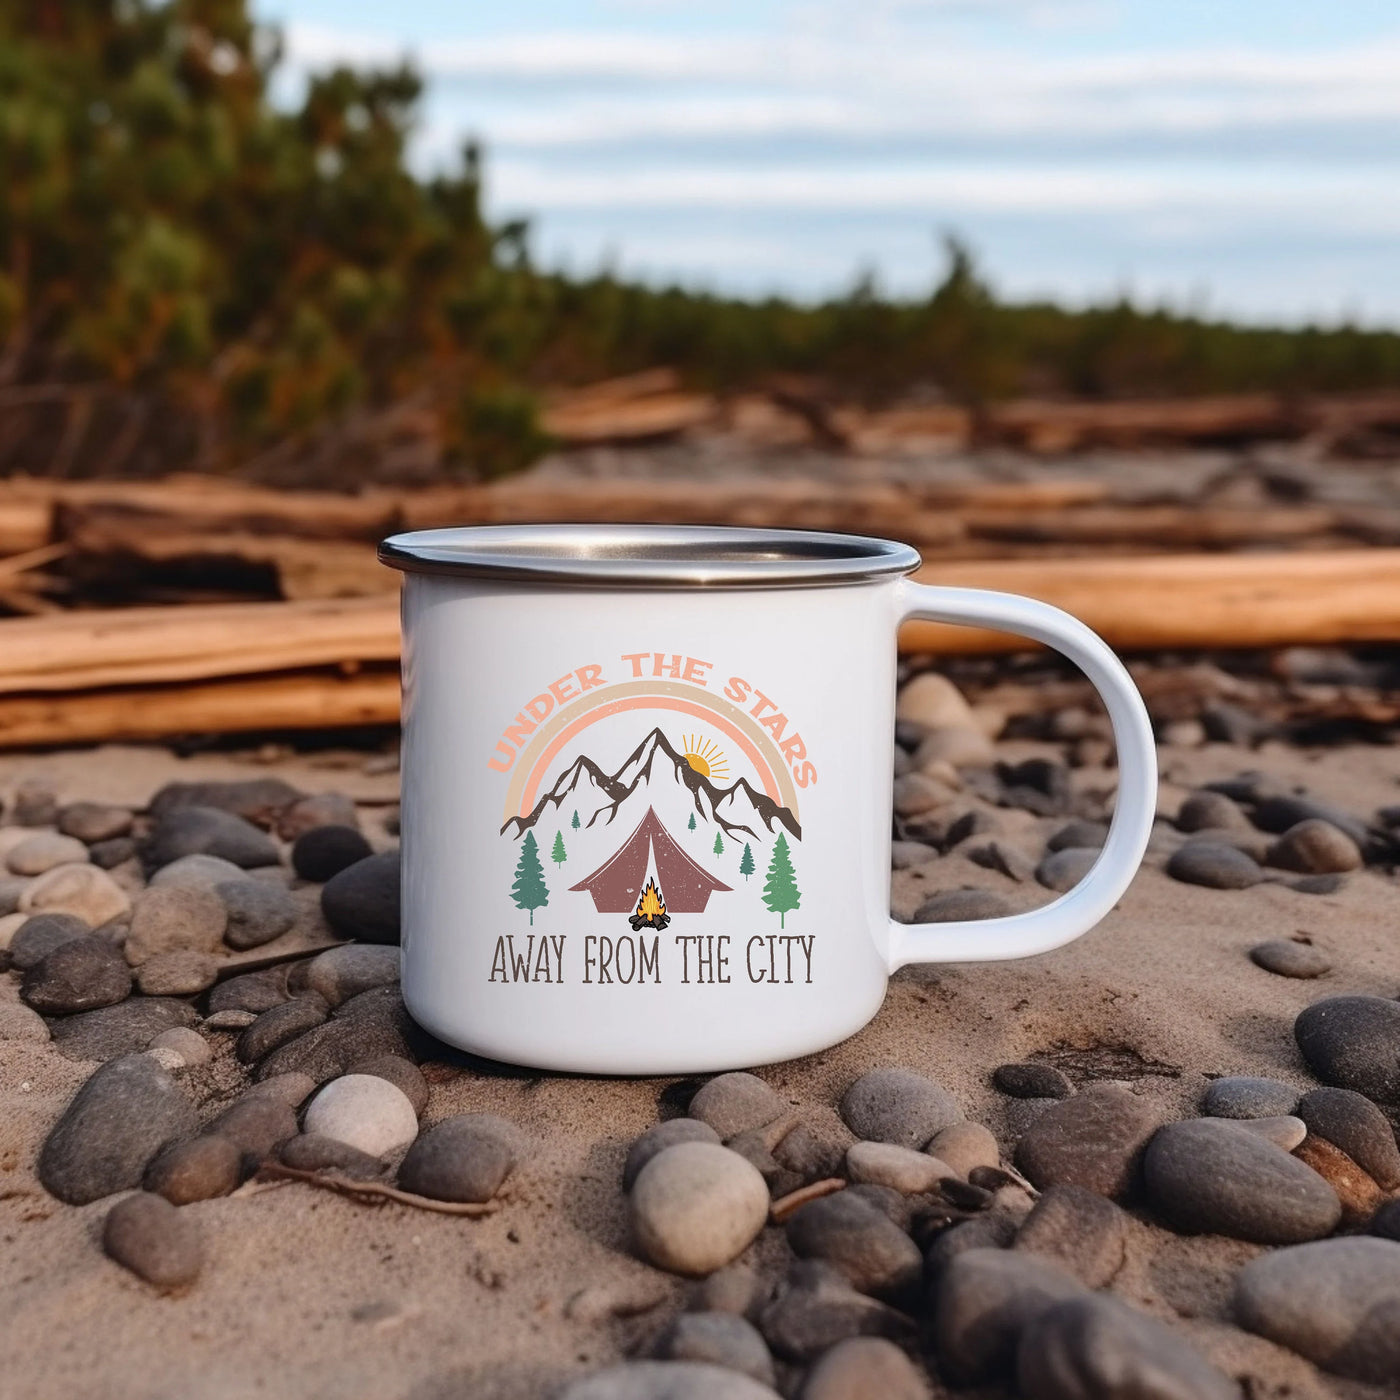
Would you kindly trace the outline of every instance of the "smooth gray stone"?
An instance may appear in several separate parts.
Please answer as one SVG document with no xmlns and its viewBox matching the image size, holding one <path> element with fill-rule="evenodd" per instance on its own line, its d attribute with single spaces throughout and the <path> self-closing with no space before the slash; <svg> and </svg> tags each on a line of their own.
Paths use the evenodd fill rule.
<svg viewBox="0 0 1400 1400">
<path fill-rule="evenodd" d="M 335 1008 L 331 1019 L 273 1050 L 257 1063 L 256 1077 L 261 1080 L 294 1072 L 307 1075 L 319 1083 L 347 1072 L 357 1061 L 385 1054 L 416 1060 L 412 1047 L 422 1043 L 424 1037 L 405 1012 L 397 985 L 364 992 Z"/>
<path fill-rule="evenodd" d="M 1370 838 L 1365 823 L 1343 810 L 1309 797 L 1293 795 L 1268 795 L 1257 801 L 1251 817 L 1257 829 L 1274 834 L 1283 834 L 1300 823 L 1309 820 L 1319 820 L 1329 824 L 1346 834 L 1359 846 L 1365 846 Z"/>
<path fill-rule="evenodd" d="M 1189 833 L 1204 830 L 1232 830 L 1247 831 L 1252 829 L 1250 821 L 1239 804 L 1222 793 L 1205 790 L 1198 790 L 1188 795 L 1181 805 L 1175 824 L 1179 830 Z"/>
<path fill-rule="evenodd" d="M 659 1359 L 708 1363 L 742 1373 L 766 1385 L 773 1385 L 775 1377 L 772 1358 L 763 1337 L 754 1326 L 743 1318 L 727 1312 L 686 1312 L 677 1316 L 656 1342 L 656 1354 Z"/>
<path fill-rule="evenodd" d="M 87 936 L 91 931 L 85 922 L 74 915 L 63 913 L 36 914 L 26 920 L 13 934 L 9 947 L 11 967 L 26 972 L 60 945 Z"/>
<path fill-rule="evenodd" d="M 1377 1210 L 1368 1227 L 1369 1234 L 1400 1242 L 1400 1197 L 1386 1202 Z"/>
<path fill-rule="evenodd" d="M 1299 1099 L 1299 1091 L 1292 1086 L 1271 1078 L 1246 1076 L 1229 1076 L 1212 1082 L 1206 1091 L 1202 1105 L 1203 1113 L 1207 1116 L 1231 1119 L 1265 1118 L 1293 1114 Z"/>
<path fill-rule="evenodd" d="M 175 998 L 134 995 L 112 1006 L 55 1019 L 51 1022 L 52 1042 L 67 1058 L 80 1061 L 108 1061 L 146 1049 L 158 1034 L 178 1026 L 192 1026 L 197 1019 L 195 1011 L 186 1001 Z"/>
<path fill-rule="evenodd" d="M 483 1203 L 494 1197 L 517 1163 L 519 1134 L 514 1124 L 490 1113 L 461 1114 L 444 1120 L 423 1132 L 409 1149 L 400 1166 L 398 1178 L 401 1189 L 439 1200 Z"/>
<path fill-rule="evenodd" d="M 398 983 L 400 979 L 400 954 L 397 946 L 373 944 L 349 944 L 327 950 L 313 958 L 306 967 L 305 978 L 307 988 L 323 997 L 328 1005 L 333 1008 L 364 992 Z"/>
<path fill-rule="evenodd" d="M 1074 1095 L 1074 1087 L 1065 1074 L 1051 1065 L 1034 1062 L 1018 1062 L 998 1066 L 993 1072 L 993 1083 L 998 1090 L 1012 1097 L 1021 1099 L 1034 1098 L 1065 1099 Z"/>
<path fill-rule="evenodd" d="M 899 1342 L 912 1341 L 916 1326 L 905 1314 L 852 1288 L 841 1273 L 822 1261 L 802 1260 L 793 1265 L 772 1299 L 759 1314 L 759 1328 L 774 1353 L 793 1363 L 806 1363 L 848 1336 L 878 1336 Z"/>
<path fill-rule="evenodd" d="M 856 1080 L 847 1090 L 842 1099 L 840 1109 L 843 1119 L 858 1138 L 869 1141 L 886 1142 L 922 1149 L 939 1130 L 963 1119 L 962 1111 L 950 1093 L 926 1077 L 908 1069 L 892 1067 L 871 1070 Z"/>
<path fill-rule="evenodd" d="M 1098 847 L 1090 848 L 1067 847 L 1047 855 L 1036 868 L 1036 879 L 1044 887 L 1056 892 L 1068 892 L 1084 880 L 1099 857 L 1100 851 Z"/>
<path fill-rule="evenodd" d="M 1314 818 L 1304 820 L 1284 832 L 1271 846 L 1265 859 L 1268 865 L 1306 875 L 1345 873 L 1360 868 L 1363 863 L 1362 852 L 1353 838 L 1329 822 Z"/>
<path fill-rule="evenodd" d="M 747 1264 L 735 1263 L 718 1270 L 697 1282 L 687 1302 L 687 1310 L 701 1312 L 723 1312 L 747 1317 L 760 1295 L 761 1282 L 755 1270 Z"/>
<path fill-rule="evenodd" d="M 965 853 L 968 859 L 984 868 L 995 870 L 1018 883 L 1026 883 L 1035 878 L 1036 864 L 1020 850 L 1004 841 L 993 840 L 985 844 L 969 847 Z"/>
<path fill-rule="evenodd" d="M 1392 1383 L 1400 1372 L 1400 1242 L 1371 1236 L 1326 1240 L 1262 1254 L 1245 1266 L 1236 1279 L 1233 1307 L 1240 1326 L 1288 1348 L 1330 1372 L 1380 1384 Z"/>
<path fill-rule="evenodd" d="M 1014 1367 L 1021 1334 L 1036 1318 L 1060 1301 L 1086 1294 L 1081 1282 L 1049 1261 L 1021 1251 L 988 1249 L 967 1251 L 952 1258 L 937 1284 L 934 1318 L 935 1348 L 941 1370 L 957 1383 L 966 1384 L 987 1380 Z"/>
<path fill-rule="evenodd" d="M 1094 1295 L 1062 1301 L 1032 1321 L 1022 1333 L 1018 1350 L 1019 1389 L 1024 1400 L 1239 1400 L 1239 1386 L 1209 1363 L 1199 1352 L 1161 1323 L 1107 1296 Z"/>
<path fill-rule="evenodd" d="M 1005 917 L 1015 912 L 1011 904 L 1003 897 L 991 891 L 978 889 L 957 889 L 937 892 L 924 900 L 915 913 L 914 922 L 949 922 L 972 921 Z"/>
<path fill-rule="evenodd" d="M 1384 1114 L 1365 1096 L 1348 1089 L 1325 1087 L 1310 1091 L 1299 1100 L 1295 1112 L 1310 1132 L 1336 1146 L 1374 1179 L 1379 1186 L 1388 1191 L 1400 1188 L 1400 1152 L 1393 1129 Z"/>
<path fill-rule="evenodd" d="M 1053 853 L 1068 849 L 1085 849 L 1100 850 L 1107 840 L 1108 828 L 1105 823 L 1083 820 L 1075 820 L 1060 828 L 1049 837 L 1046 843 L 1047 850 Z"/>
<path fill-rule="evenodd" d="M 571 1383 L 559 1396 L 559 1400 L 781 1400 L 775 1390 L 741 1373 L 717 1366 L 691 1361 L 630 1361 L 618 1364 Z"/>
<path fill-rule="evenodd" d="M 1314 946 L 1288 939 L 1278 939 L 1264 942 L 1250 949 L 1249 956 L 1256 965 L 1276 975 L 1297 979 L 1311 979 L 1324 975 L 1332 969 L 1331 960 L 1319 949 Z"/>
<path fill-rule="evenodd" d="M 220 883 L 246 878 L 243 869 L 230 861 L 209 854 L 194 854 L 181 857 L 158 869 L 149 877 L 148 888 L 182 885 L 214 890 Z"/>
<path fill-rule="evenodd" d="M 159 819 L 141 847 L 142 858 L 149 870 L 157 870 L 184 856 L 195 854 L 206 854 L 226 860 L 243 869 L 278 864 L 278 847 L 267 834 L 241 817 L 213 807 L 180 805 L 172 808 Z"/>
<path fill-rule="evenodd" d="M 325 1022 L 330 1012 L 324 1000 L 313 992 L 275 1006 L 262 1013 L 240 1036 L 236 1048 L 237 1057 L 245 1064 L 252 1064 Z"/>
<path fill-rule="evenodd" d="M 1330 1085 L 1352 1089 L 1381 1104 L 1400 1104 L 1400 1002 L 1374 996 L 1354 995 L 1327 998 L 1309 1006 L 1295 1019 L 1294 1034 L 1301 1053 L 1317 1077 Z"/>
<path fill-rule="evenodd" d="M 224 942 L 231 948 L 245 950 L 270 942 L 291 928 L 296 921 L 299 911 L 296 901 L 287 890 L 263 880 L 240 879 L 217 884 L 213 890 L 227 909 L 227 923 L 223 936 Z"/>
<path fill-rule="evenodd" d="M 343 826 L 358 829 L 358 814 L 354 801 L 344 793 L 328 792 L 312 795 L 299 799 L 281 810 L 277 816 L 275 829 L 282 840 L 294 842 L 309 830 L 326 825 Z"/>
<path fill-rule="evenodd" d="M 1181 882 L 1222 890 L 1240 890 L 1252 887 L 1263 879 L 1263 870 L 1250 856 L 1232 846 L 1204 841 L 1191 841 L 1179 848 L 1167 862 L 1166 871 L 1169 876 Z"/>
<path fill-rule="evenodd" d="M 172 782 L 162 787 L 152 798 L 149 809 L 154 818 L 159 819 L 179 808 L 198 807 L 219 809 L 266 828 L 282 810 L 305 796 L 300 791 L 280 778 L 264 777 L 231 781 Z"/>
<path fill-rule="evenodd" d="M 138 845 L 134 838 L 125 836 L 94 843 L 89 849 L 89 861 L 106 872 L 135 858 L 138 853 Z"/>
<path fill-rule="evenodd" d="M 1105 1287 L 1117 1273 L 1125 1258 L 1128 1218 L 1121 1209 L 1101 1195 L 1073 1185 L 1057 1185 L 1045 1191 L 1025 1219 L 1015 1239 L 1015 1247 L 1054 1261 L 1092 1289 Z"/>
<path fill-rule="evenodd" d="M 1043 1190 L 1057 1184 L 1075 1184 L 1117 1200 L 1131 1195 L 1136 1186 L 1143 1151 L 1160 1121 L 1157 1112 L 1147 1101 L 1123 1089 L 1108 1085 L 1089 1088 L 1073 1097 L 1053 1103 L 1037 1115 L 1020 1139 L 1016 1153 L 1016 1163 L 1032 1184 Z"/>
<path fill-rule="evenodd" d="M 58 814 L 56 826 L 60 833 L 80 840 L 88 846 L 127 836 L 133 825 L 134 815 L 129 809 L 107 804 L 82 801 L 64 806 Z"/>
<path fill-rule="evenodd" d="M 720 1135 L 708 1124 L 692 1118 L 682 1117 L 658 1123 L 637 1138 L 630 1148 L 623 1167 L 622 1190 L 629 1193 L 641 1169 L 656 1155 L 667 1148 L 682 1142 L 699 1141 L 720 1144 Z"/>
<path fill-rule="evenodd" d="M 1021 1221 L 1017 1217 L 1004 1210 L 989 1210 L 941 1231 L 927 1248 L 925 1259 L 925 1278 L 934 1287 L 952 1260 L 961 1254 L 972 1250 L 1009 1248 L 1015 1241 Z"/>
<path fill-rule="evenodd" d="M 1147 1200 L 1174 1228 L 1191 1233 L 1214 1233 L 1262 1244 L 1292 1244 L 1328 1235 L 1341 1220 L 1341 1202 L 1330 1185 L 1312 1169 L 1259 1134 L 1229 1120 L 1208 1118 L 1172 1123 L 1157 1131 L 1143 1159 Z"/>
<path fill-rule="evenodd" d="M 369 943 L 396 944 L 400 941 L 401 906 L 401 874 L 399 853 L 396 849 L 371 856 L 346 868 L 326 882 L 321 891 L 321 907 L 327 921 L 339 936 Z"/>
<path fill-rule="evenodd" d="M 883 1338 L 857 1337 L 844 1340 L 824 1353 L 805 1379 L 799 1400 L 928 1400 L 930 1393 L 927 1379 L 901 1349 Z"/>
<path fill-rule="evenodd" d="M 279 1160 L 284 1164 L 295 1169 L 309 1171 L 333 1171 L 357 1180 L 371 1180 L 382 1176 L 385 1170 L 385 1162 L 350 1145 L 322 1135 L 302 1133 L 282 1141 L 278 1151 Z"/>
<path fill-rule="evenodd" d="M 243 1155 L 245 1167 L 253 1168 L 270 1158 L 280 1144 L 299 1132 L 296 1114 L 290 1106 L 273 1098 L 265 1096 L 245 1096 L 223 1111 L 206 1126 L 205 1132 L 226 1137 L 238 1146 Z"/>
<path fill-rule="evenodd" d="M 38 1161 L 38 1178 L 50 1193 L 69 1204 L 82 1205 L 117 1191 L 138 1186 L 149 1161 L 165 1144 L 194 1132 L 197 1122 L 194 1110 L 171 1075 L 150 1056 L 131 1053 L 105 1064 L 79 1089 L 44 1142 Z"/>
<path fill-rule="evenodd" d="M 259 1014 L 290 999 L 286 989 L 287 971 L 286 966 L 277 966 L 260 971 L 239 975 L 218 983 L 209 993 L 207 1004 L 210 1013 L 228 1010 L 243 1010 Z"/>
<path fill-rule="evenodd" d="M 203 1237 L 194 1214 L 180 1210 L 164 1197 L 140 1191 L 115 1205 L 104 1222 L 102 1242 L 108 1256 L 159 1290 L 167 1293 L 185 1288 L 197 1278 L 204 1261 Z"/>
<path fill-rule="evenodd" d="M 743 1072 L 728 1072 L 710 1079 L 698 1090 L 690 1101 L 688 1113 L 691 1118 L 708 1123 L 724 1140 L 772 1122 L 787 1113 L 789 1106 L 769 1085 L 755 1075 Z"/>
<path fill-rule="evenodd" d="M 230 1194 L 239 1184 L 242 1173 L 242 1154 L 237 1144 L 227 1137 L 210 1133 L 169 1145 L 148 1164 L 143 1179 L 144 1190 L 160 1195 L 176 1206 Z"/>
<path fill-rule="evenodd" d="M 788 1244 L 799 1258 L 820 1259 L 837 1268 L 858 1291 L 893 1300 L 908 1296 L 921 1280 L 923 1263 L 919 1249 L 909 1237 L 878 1208 L 849 1189 L 814 1200 L 798 1209 L 786 1223 Z"/>
<path fill-rule="evenodd" d="M 47 1015 L 66 1015 L 113 1006 L 127 998 L 132 988 L 132 974 L 120 951 L 104 938 L 89 935 L 62 941 L 30 967 L 22 979 L 20 993 L 24 1001 L 34 1009 Z"/>
<path fill-rule="evenodd" d="M 316 883 L 324 883 L 349 867 L 373 854 L 373 849 L 358 828 L 346 825 L 319 825 L 297 836 L 291 851 L 291 864 L 298 877 Z"/>
</svg>

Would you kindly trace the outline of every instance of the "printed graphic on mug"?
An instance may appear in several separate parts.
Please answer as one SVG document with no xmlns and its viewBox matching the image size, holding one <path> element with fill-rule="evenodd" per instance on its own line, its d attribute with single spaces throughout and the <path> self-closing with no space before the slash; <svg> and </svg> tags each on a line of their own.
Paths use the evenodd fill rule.
<svg viewBox="0 0 1400 1400">
<path fill-rule="evenodd" d="M 527 699 L 505 725 L 487 766 L 503 777 L 501 891 L 519 929 L 496 937 L 489 981 L 726 982 L 733 978 L 734 934 L 717 931 L 714 915 L 723 913 L 726 931 L 740 918 L 752 931 L 737 958 L 750 981 L 811 982 L 815 938 L 802 929 L 800 794 L 819 778 L 795 717 L 749 677 L 718 673 L 713 663 L 681 653 L 637 652 L 578 667 Z M 614 919 L 614 933 L 576 936 L 583 914 Z"/>
</svg>

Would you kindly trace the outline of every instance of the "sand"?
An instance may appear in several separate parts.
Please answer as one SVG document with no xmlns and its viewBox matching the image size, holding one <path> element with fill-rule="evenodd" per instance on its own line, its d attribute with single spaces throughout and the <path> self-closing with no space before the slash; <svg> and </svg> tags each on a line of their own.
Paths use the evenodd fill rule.
<svg viewBox="0 0 1400 1400">
<path fill-rule="evenodd" d="M 668 1080 L 608 1081 L 430 1066 L 430 1120 L 465 1110 L 496 1110 L 526 1127 L 535 1145 L 496 1215 L 478 1221 L 449 1218 L 392 1206 L 373 1210 L 297 1184 L 189 1206 L 205 1229 L 210 1260 L 186 1296 L 162 1298 L 103 1256 L 97 1242 L 106 1203 L 72 1209 L 47 1197 L 33 1174 L 42 1137 L 92 1067 L 68 1062 L 48 1045 L 0 1044 L 0 1388 L 9 1400 L 135 1400 L 382 1397 L 403 1400 L 552 1396 L 568 1378 L 634 1352 L 682 1305 L 689 1286 L 643 1265 L 630 1254 L 618 1177 L 628 1142 L 658 1118 L 658 1100 L 684 1097 Z M 1073 1078 L 1123 1079 L 1177 1117 L 1193 1113 L 1210 1076 L 1257 1072 L 1311 1085 L 1289 1031 L 1295 1013 L 1320 996 L 1345 992 L 1400 993 L 1396 881 L 1375 870 L 1357 874 L 1334 896 L 1306 896 L 1275 885 L 1222 894 L 1169 881 L 1155 853 L 1118 908 L 1093 932 L 1059 951 L 1027 961 L 908 969 L 895 977 L 882 1010 L 859 1035 L 824 1054 L 758 1070 L 821 1134 L 842 1135 L 834 1107 L 846 1085 L 874 1065 L 903 1064 L 936 1078 L 1010 1147 L 1013 1104 L 993 1089 L 988 1074 L 998 1063 L 1056 1050 Z M 1233 1376 L 1250 1377 L 1250 1400 L 1381 1396 L 1384 1392 L 1322 1375 L 1293 1355 L 1227 1325 L 1230 1281 L 1257 1247 L 1213 1238 L 1189 1239 L 1137 1220 L 1115 1294 L 1176 1326 Z M 348 790 L 378 813 L 394 798 L 396 774 L 363 772 L 363 754 L 253 763 L 226 755 L 180 760 L 155 748 L 0 759 L 0 792 L 37 773 L 55 780 L 64 796 L 142 802 L 167 779 L 276 773 L 305 788 Z M 1397 797 L 1387 752 L 1361 746 L 1308 753 L 1275 745 L 1258 754 L 1214 745 L 1163 751 L 1163 810 L 1170 813 L 1190 784 L 1258 765 L 1363 815 Z M 995 888 L 1026 907 L 1047 897 L 956 857 L 894 878 L 893 904 L 907 913 L 929 889 L 967 883 Z M 1333 957 L 1334 971 L 1316 982 L 1285 980 L 1253 966 L 1245 954 L 1255 941 L 1306 932 Z M 214 1100 L 236 1086 L 226 1035 L 220 1064 L 191 1073 L 191 1085 Z M 769 1230 L 754 1251 L 759 1267 L 777 1276 L 788 1254 L 780 1234 Z M 999 746 L 1009 758 L 1055 750 L 1021 742 Z M 1020 817 L 1044 836 L 1061 823 Z M 1111 782 L 1111 775 L 1080 771 L 1079 784 Z M 1 977 L 0 996 L 15 997 L 15 978 Z"/>
</svg>

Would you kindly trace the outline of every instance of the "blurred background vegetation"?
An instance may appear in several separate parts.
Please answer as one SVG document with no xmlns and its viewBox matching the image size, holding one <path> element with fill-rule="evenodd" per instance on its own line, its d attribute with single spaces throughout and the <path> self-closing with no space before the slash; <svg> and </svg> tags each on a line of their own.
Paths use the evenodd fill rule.
<svg viewBox="0 0 1400 1400">
<path fill-rule="evenodd" d="M 1354 328 L 1260 329 L 1119 304 L 1085 310 L 998 301 L 958 242 L 947 241 L 947 269 L 927 299 L 890 301 L 867 283 L 822 304 L 749 300 L 546 272 L 531 265 L 525 224 L 490 225 L 482 215 L 480 155 L 467 148 L 456 170 L 421 179 L 405 159 L 421 92 L 412 70 L 327 72 L 312 81 L 296 111 L 273 104 L 268 85 L 280 57 L 277 33 L 252 21 L 245 0 L 0 0 L 0 474 L 145 477 L 176 469 L 236 471 L 268 480 L 347 487 L 383 475 L 494 477 L 526 465 L 549 445 L 538 419 L 542 392 L 663 365 L 703 388 L 736 390 L 799 374 L 814 392 L 867 404 L 936 396 L 973 407 L 1012 396 L 1119 398 L 1266 391 L 1285 395 L 1400 387 L 1400 334 Z"/>
</svg>

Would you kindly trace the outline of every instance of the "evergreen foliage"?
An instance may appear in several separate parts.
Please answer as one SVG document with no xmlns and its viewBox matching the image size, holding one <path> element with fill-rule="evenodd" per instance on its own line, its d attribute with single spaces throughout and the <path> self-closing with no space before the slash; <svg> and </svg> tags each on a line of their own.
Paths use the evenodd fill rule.
<svg viewBox="0 0 1400 1400">
<path fill-rule="evenodd" d="M 763 895 L 764 902 L 769 910 L 780 914 L 780 928 L 785 928 L 785 913 L 798 909 L 801 896 L 796 883 L 795 872 L 785 835 L 780 832 L 775 843 L 767 874 Z"/>
<path fill-rule="evenodd" d="M 527 831 L 523 842 L 512 888 L 512 894 L 516 907 L 529 911 L 531 927 L 535 909 L 548 905 L 548 892 L 544 879 L 544 874 L 533 831 Z"/>
</svg>

